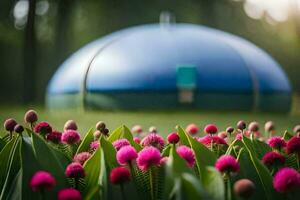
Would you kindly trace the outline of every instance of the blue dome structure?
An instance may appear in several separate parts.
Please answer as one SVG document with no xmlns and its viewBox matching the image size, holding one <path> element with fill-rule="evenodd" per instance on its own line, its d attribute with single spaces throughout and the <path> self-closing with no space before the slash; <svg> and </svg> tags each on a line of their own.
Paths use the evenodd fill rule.
<svg viewBox="0 0 300 200">
<path fill-rule="evenodd" d="M 88 44 L 76 52 L 62 64 L 54 75 L 49 84 L 46 98 L 48 107 L 53 108 L 78 107 L 107 109 L 174 108 L 186 108 L 211 110 L 215 109 L 274 111 L 285 112 L 289 111 L 291 103 L 291 87 L 287 77 L 277 62 L 265 52 L 251 43 L 241 38 L 222 31 L 198 25 L 180 23 L 178 24 L 157 24 L 143 25 L 118 31 Z"/>
</svg>

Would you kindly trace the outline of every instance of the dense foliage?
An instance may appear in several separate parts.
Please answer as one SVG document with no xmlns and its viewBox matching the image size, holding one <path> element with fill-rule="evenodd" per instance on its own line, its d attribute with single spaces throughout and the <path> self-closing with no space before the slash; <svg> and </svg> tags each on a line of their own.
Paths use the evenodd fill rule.
<svg viewBox="0 0 300 200">
<path fill-rule="evenodd" d="M 143 133 L 141 126 L 136 126 L 131 130 L 124 125 L 109 133 L 104 122 L 97 123 L 95 129 L 91 128 L 82 139 L 78 132 L 76 123 L 70 119 L 65 125 L 63 133 L 55 130 L 46 122 L 38 122 L 37 114 L 31 110 L 26 113 L 24 120 L 28 124 L 28 128 L 24 128 L 13 119 L 6 120 L 4 126 L 8 133 L 0 139 L 0 177 L 1 199 L 146 199 L 241 199 L 299 199 L 300 180 L 299 167 L 300 137 L 285 132 L 282 137 L 274 136 L 274 123 L 268 122 L 265 127 L 269 139 L 263 137 L 259 130 L 259 125 L 255 122 L 250 123 L 247 129 L 243 121 L 238 122 L 237 128 L 228 127 L 226 131 L 219 132 L 214 124 L 207 125 L 204 129 L 205 136 L 198 137 L 199 128 L 194 124 L 189 125 L 185 130 L 178 125 L 175 132 L 169 134 L 166 140 L 158 134 L 155 127 L 151 127 L 148 133 Z M 295 127 L 295 133 L 300 132 L 300 128 Z"/>
</svg>

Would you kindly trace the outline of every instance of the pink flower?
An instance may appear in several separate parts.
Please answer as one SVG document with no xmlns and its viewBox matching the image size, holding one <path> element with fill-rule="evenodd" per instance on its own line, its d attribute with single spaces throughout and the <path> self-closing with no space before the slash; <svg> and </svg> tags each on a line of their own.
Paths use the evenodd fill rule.
<svg viewBox="0 0 300 200">
<path fill-rule="evenodd" d="M 243 136 L 242 133 L 238 133 L 235 138 L 237 140 L 242 140 Z"/>
<path fill-rule="evenodd" d="M 141 140 L 139 137 L 134 137 L 133 139 L 135 143 L 140 144 Z"/>
<path fill-rule="evenodd" d="M 223 138 L 221 139 L 225 139 L 227 136 L 227 132 L 223 131 L 219 133 L 218 132 L 218 137 Z"/>
<path fill-rule="evenodd" d="M 238 172 L 240 167 L 238 162 L 237 161 L 233 156 L 227 155 L 223 155 L 216 161 L 215 166 L 217 170 L 223 173 L 227 173 L 234 172 L 232 173 Z"/>
<path fill-rule="evenodd" d="M 286 147 L 286 143 L 283 138 L 282 138 L 278 136 L 273 136 L 275 137 L 272 137 L 269 139 L 267 143 L 268 143 L 271 148 L 277 149 L 279 150 L 283 148 L 284 147 Z"/>
<path fill-rule="evenodd" d="M 61 141 L 62 133 L 58 131 L 52 131 L 52 132 L 46 135 L 46 139 L 49 141 L 54 142 L 52 143 L 59 144 Z"/>
<path fill-rule="evenodd" d="M 45 171 L 37 171 L 32 177 L 30 182 L 30 186 L 33 191 L 36 192 L 43 190 L 49 191 L 53 189 L 56 184 L 56 182 L 53 176 L 49 173 Z"/>
<path fill-rule="evenodd" d="M 136 134 L 141 134 L 143 130 L 142 131 L 142 126 L 138 125 L 136 125 L 132 127 L 131 131 Z"/>
<path fill-rule="evenodd" d="M 78 190 L 71 188 L 66 188 L 68 189 L 63 189 L 58 192 L 58 194 L 57 199 L 60 200 L 82 200 L 82 198 L 80 192 Z"/>
<path fill-rule="evenodd" d="M 192 135 L 194 135 L 198 133 L 199 129 L 197 125 L 192 123 L 193 124 L 189 124 L 186 128 L 186 132 Z"/>
<path fill-rule="evenodd" d="M 110 181 L 114 184 L 123 184 L 125 182 L 130 181 L 130 173 L 128 169 L 124 167 L 119 167 L 112 169 L 112 170 L 110 174 Z"/>
<path fill-rule="evenodd" d="M 48 124 L 50 123 L 45 122 L 41 122 L 39 123 L 35 126 L 34 130 L 36 133 L 40 133 L 41 135 L 45 135 L 52 132 L 52 127 Z"/>
<path fill-rule="evenodd" d="M 285 157 L 280 154 L 276 152 L 269 152 L 267 153 L 263 156 L 262 161 L 265 165 L 270 166 L 280 166 L 284 165 L 285 161 Z"/>
<path fill-rule="evenodd" d="M 160 166 L 165 165 L 169 159 L 169 157 L 162 157 L 160 160 Z"/>
<path fill-rule="evenodd" d="M 8 118 L 10 119 L 5 120 L 4 125 L 5 130 L 10 131 L 8 132 L 13 132 L 14 130 L 14 128 L 17 124 L 16 120 L 12 118 Z"/>
<path fill-rule="evenodd" d="M 120 139 L 118 140 L 117 140 L 112 143 L 113 145 L 117 151 L 121 149 L 121 148 L 125 146 L 130 145 L 129 141 L 126 139 Z"/>
<path fill-rule="evenodd" d="M 257 132 L 259 130 L 259 126 L 258 122 L 254 122 L 256 121 L 252 122 L 251 122 L 248 127 L 248 130 L 252 132 Z"/>
<path fill-rule="evenodd" d="M 143 149 L 138 153 L 137 164 L 140 169 L 144 171 L 146 171 L 149 167 L 153 165 L 158 166 L 159 166 L 161 157 L 159 150 L 157 148 L 150 146 L 148 147 L 146 147 Z"/>
<path fill-rule="evenodd" d="M 167 138 L 168 142 L 172 144 L 177 144 L 178 143 L 180 139 L 179 135 L 175 132 L 171 133 L 167 136 Z"/>
<path fill-rule="evenodd" d="M 90 148 L 93 150 L 99 149 L 97 148 L 100 146 L 100 142 L 98 141 L 94 141 L 90 143 Z"/>
<path fill-rule="evenodd" d="M 117 160 L 120 165 L 125 165 L 132 162 L 133 161 L 138 157 L 138 155 L 136 151 L 132 146 L 128 145 L 123 147 L 117 152 L 116 156 Z"/>
<path fill-rule="evenodd" d="M 225 145 L 227 144 L 225 140 L 224 139 L 219 137 L 220 136 L 216 136 L 206 135 L 206 136 L 198 138 L 198 142 L 199 142 L 207 146 L 211 145 L 211 143 L 221 145 Z"/>
<path fill-rule="evenodd" d="M 82 166 L 91 156 L 92 155 L 88 152 L 82 152 L 74 156 L 73 161 L 73 162 L 77 162 L 81 164 Z"/>
<path fill-rule="evenodd" d="M 292 190 L 299 190 L 300 188 L 300 174 L 295 170 L 291 168 L 286 167 L 279 170 L 275 175 L 273 179 L 273 185 L 277 192 L 286 192 Z"/>
<path fill-rule="evenodd" d="M 216 125 L 212 124 L 209 124 L 205 126 L 204 131 L 205 133 L 210 134 L 216 134 L 218 131 L 218 129 Z"/>
<path fill-rule="evenodd" d="M 187 163 L 189 167 L 193 167 L 195 164 L 195 156 L 193 150 L 188 147 L 184 145 L 182 145 L 176 148 L 176 152 L 177 152 L 179 156 L 185 160 L 186 160 Z"/>
<path fill-rule="evenodd" d="M 293 137 L 287 142 L 286 149 L 288 154 L 295 153 L 300 153 L 300 137 L 295 136 Z"/>
<path fill-rule="evenodd" d="M 164 139 L 159 135 L 155 133 L 151 133 L 147 135 L 141 142 L 142 145 L 145 146 L 153 146 L 161 150 L 162 148 L 163 150 L 164 144 Z"/>
<path fill-rule="evenodd" d="M 63 141 L 61 142 L 63 142 L 70 145 L 78 143 L 80 140 L 80 135 L 77 131 L 73 130 L 65 130 L 67 131 L 63 132 L 61 140 Z"/>
<path fill-rule="evenodd" d="M 70 178 L 81 178 L 85 177 L 85 173 L 83 168 L 81 164 L 76 162 L 72 162 L 74 163 L 69 164 L 66 169 L 65 171 L 65 175 Z"/>
</svg>

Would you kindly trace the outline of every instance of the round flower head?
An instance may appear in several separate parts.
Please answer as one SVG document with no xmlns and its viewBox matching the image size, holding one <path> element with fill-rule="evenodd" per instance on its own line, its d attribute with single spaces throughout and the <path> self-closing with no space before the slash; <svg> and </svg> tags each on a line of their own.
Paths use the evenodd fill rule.
<svg viewBox="0 0 300 200">
<path fill-rule="evenodd" d="M 52 132 L 46 135 L 46 139 L 49 141 L 54 142 L 52 143 L 59 144 L 61 141 L 62 133 L 58 131 L 52 131 Z"/>
<path fill-rule="evenodd" d="M 240 179 L 234 183 L 234 191 L 236 195 L 242 198 L 247 199 L 252 196 L 252 195 L 255 190 L 255 186 L 253 182 L 251 180 L 247 179 Z"/>
<path fill-rule="evenodd" d="M 155 133 L 151 133 L 147 135 L 141 142 L 142 146 L 153 146 L 161 150 L 162 148 L 163 150 L 164 144 L 164 139 L 159 135 Z"/>
<path fill-rule="evenodd" d="M 157 148 L 150 146 L 148 147 L 146 147 L 143 149 L 138 153 L 137 164 L 139 168 L 140 169 L 144 171 L 145 171 L 150 167 L 154 165 L 154 166 L 158 166 L 160 163 L 161 156 L 159 151 Z"/>
<path fill-rule="evenodd" d="M 283 192 L 287 192 L 293 190 L 299 190 L 300 188 L 300 175 L 295 169 L 286 167 L 279 170 L 275 175 L 273 179 L 273 185 L 276 190 L 277 191 L 283 193 Z"/>
<path fill-rule="evenodd" d="M 29 110 L 25 113 L 24 118 L 25 123 L 33 124 L 34 123 L 38 121 L 38 116 L 36 111 L 32 110 Z"/>
<path fill-rule="evenodd" d="M 296 135 L 297 134 L 300 132 L 300 125 L 296 125 L 293 129 L 293 131 Z"/>
<path fill-rule="evenodd" d="M 186 161 L 189 167 L 193 167 L 195 164 L 195 156 L 193 150 L 186 146 L 182 145 L 176 148 L 176 150 L 177 154 Z"/>
<path fill-rule="evenodd" d="M 278 149 L 279 150 L 285 147 L 286 147 L 286 143 L 284 139 L 278 136 L 274 136 L 270 138 L 267 142 L 270 147 L 274 149 Z"/>
<path fill-rule="evenodd" d="M 205 133 L 209 134 L 213 135 L 211 134 L 216 134 L 218 131 L 217 126 L 213 124 L 209 124 L 205 126 L 204 131 Z"/>
<path fill-rule="evenodd" d="M 134 137 L 133 139 L 135 143 L 140 144 L 141 143 L 141 139 L 138 137 Z"/>
<path fill-rule="evenodd" d="M 175 132 L 171 133 L 167 136 L 167 138 L 168 142 L 172 144 L 177 144 L 178 143 L 180 139 L 179 135 Z"/>
<path fill-rule="evenodd" d="M 193 124 L 189 124 L 186 128 L 186 132 L 192 135 L 194 135 L 198 133 L 199 129 L 197 125 L 192 123 Z"/>
<path fill-rule="evenodd" d="M 280 154 L 276 152 L 269 152 L 267 153 L 263 156 L 262 161 L 265 165 L 269 167 L 273 166 L 277 167 L 279 166 L 283 166 L 285 162 L 285 157 Z"/>
<path fill-rule="evenodd" d="M 96 126 L 96 130 L 102 131 L 106 128 L 106 124 L 102 121 L 98 121 L 100 122 L 97 122 Z"/>
<path fill-rule="evenodd" d="M 67 130 L 64 132 L 63 133 L 61 138 L 62 142 L 63 142 L 70 145 L 78 143 L 80 140 L 80 135 L 77 131 L 73 130 Z"/>
<path fill-rule="evenodd" d="M 5 130 L 10 131 L 8 132 L 13 132 L 14 130 L 14 128 L 17 124 L 16 120 L 12 118 L 8 118 L 10 119 L 5 120 L 4 125 Z"/>
<path fill-rule="evenodd" d="M 58 192 L 57 199 L 60 200 L 82 200 L 82 198 L 80 192 L 78 190 L 71 188 L 66 188 L 68 189 L 63 189 Z"/>
<path fill-rule="evenodd" d="M 134 125 L 136 126 L 133 126 L 131 130 L 133 132 L 131 133 L 137 134 L 141 134 L 143 130 L 142 131 L 142 126 L 138 125 Z"/>
<path fill-rule="evenodd" d="M 223 138 L 221 139 L 225 139 L 227 136 L 227 132 L 221 131 L 223 132 L 218 133 L 218 137 Z"/>
<path fill-rule="evenodd" d="M 91 156 L 92 155 L 88 152 L 82 152 L 80 153 L 75 155 L 73 159 L 73 162 L 76 162 L 81 164 L 82 166 Z"/>
<path fill-rule="evenodd" d="M 267 123 L 266 121 L 264 128 L 266 132 L 271 132 L 275 130 L 275 125 L 273 121 L 268 121 Z"/>
<path fill-rule="evenodd" d="M 238 162 L 237 161 L 233 156 L 227 155 L 223 155 L 216 161 L 215 165 L 216 169 L 222 173 L 229 173 L 234 172 L 232 173 L 238 172 L 240 167 Z"/>
<path fill-rule="evenodd" d="M 136 151 L 132 146 L 128 145 L 123 147 L 117 152 L 116 156 L 117 160 L 120 165 L 125 165 L 130 163 L 135 160 L 138 156 L 137 152 Z"/>
<path fill-rule="evenodd" d="M 164 165 L 168 162 L 169 158 L 170 157 L 162 157 L 160 161 L 160 166 Z"/>
<path fill-rule="evenodd" d="M 52 128 L 49 123 L 45 122 L 41 122 L 37 124 L 34 129 L 34 132 L 38 133 L 42 135 L 45 135 L 52 132 Z"/>
<path fill-rule="evenodd" d="M 226 130 L 226 132 L 231 134 L 232 132 L 233 134 L 234 128 L 232 127 L 227 127 Z"/>
<path fill-rule="evenodd" d="M 157 133 L 157 128 L 155 126 L 151 126 L 149 129 L 149 133 Z"/>
<path fill-rule="evenodd" d="M 76 122 L 73 120 L 69 120 L 65 123 L 64 128 L 64 130 L 77 130 L 78 128 Z"/>
<path fill-rule="evenodd" d="M 14 130 L 15 132 L 20 134 L 24 131 L 24 127 L 22 125 L 18 124 L 14 127 Z"/>
<path fill-rule="evenodd" d="M 108 136 L 109 136 L 109 129 L 108 128 L 104 128 L 101 133 L 103 133 L 103 135 Z"/>
<path fill-rule="evenodd" d="M 97 130 L 93 133 L 94 139 L 95 140 L 96 140 L 100 138 L 101 134 L 102 133 L 98 130 Z"/>
<path fill-rule="evenodd" d="M 31 188 L 34 192 L 43 191 L 49 191 L 54 188 L 54 187 L 56 184 L 56 182 L 53 176 L 49 173 L 45 171 L 37 171 L 32 177 L 30 182 L 30 186 Z"/>
<path fill-rule="evenodd" d="M 130 181 L 130 173 L 128 169 L 124 167 L 118 167 L 113 169 L 112 168 L 110 175 L 110 181 L 114 184 L 122 184 L 128 181 Z"/>
<path fill-rule="evenodd" d="M 243 136 L 242 133 L 238 133 L 235 138 L 237 140 L 242 140 Z"/>
<path fill-rule="evenodd" d="M 91 150 L 95 150 L 98 149 L 99 145 L 100 147 L 100 142 L 98 141 L 94 141 L 90 143 L 90 146 Z"/>
<path fill-rule="evenodd" d="M 83 168 L 81 164 L 76 162 L 72 162 L 74 163 L 69 164 L 66 169 L 65 171 L 65 175 L 70 178 L 81 178 L 85 177 L 85 173 Z"/>
<path fill-rule="evenodd" d="M 253 132 L 257 132 L 259 130 L 259 126 L 258 122 L 257 122 L 253 121 L 255 122 L 251 122 L 248 127 L 249 131 Z"/>
<path fill-rule="evenodd" d="M 288 154 L 295 153 L 300 153 L 300 137 L 295 136 L 293 137 L 287 142 L 286 146 L 286 150 Z"/>
<path fill-rule="evenodd" d="M 120 139 L 118 140 L 117 140 L 112 143 L 113 145 L 117 151 L 121 149 L 121 148 L 125 146 L 130 145 L 129 141 L 126 139 Z"/>
<path fill-rule="evenodd" d="M 241 121 L 238 121 L 237 126 L 238 129 L 242 130 L 246 129 L 246 124 L 243 120 L 239 120 Z"/>
<path fill-rule="evenodd" d="M 222 138 L 218 136 L 215 136 L 208 135 L 198 138 L 198 142 L 199 142 L 207 146 L 211 145 L 211 143 L 221 145 L 225 145 L 227 144 L 226 141 Z"/>
</svg>

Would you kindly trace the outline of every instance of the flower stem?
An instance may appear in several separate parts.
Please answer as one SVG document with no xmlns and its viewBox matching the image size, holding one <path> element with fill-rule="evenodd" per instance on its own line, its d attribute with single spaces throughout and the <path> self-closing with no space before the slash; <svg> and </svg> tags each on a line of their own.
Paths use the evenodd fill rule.
<svg viewBox="0 0 300 200">
<path fill-rule="evenodd" d="M 230 176 L 228 173 L 226 176 L 227 178 L 227 182 L 226 180 L 227 186 L 227 196 L 226 194 L 227 200 L 231 200 L 232 199 L 231 196 L 231 185 Z"/>
<path fill-rule="evenodd" d="M 154 200 L 154 196 L 153 185 L 153 172 L 152 167 L 150 167 L 149 172 L 149 176 L 150 186 L 151 200 Z"/>
<path fill-rule="evenodd" d="M 79 185 L 78 182 L 79 184 L 79 179 L 78 178 L 74 178 L 75 188 L 75 189 L 79 190 Z"/>
<path fill-rule="evenodd" d="M 123 200 L 126 200 L 126 197 L 124 189 L 124 185 L 122 184 L 120 184 L 121 191 L 121 195 Z"/>
<path fill-rule="evenodd" d="M 297 163 L 298 171 L 300 170 L 300 153 L 297 153 L 296 156 Z"/>
</svg>

